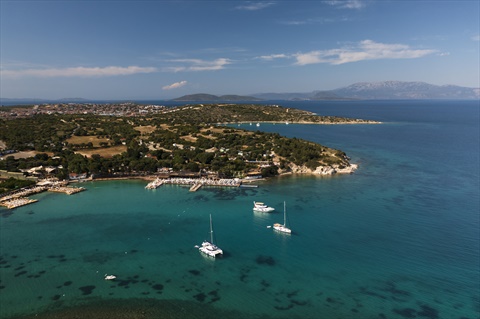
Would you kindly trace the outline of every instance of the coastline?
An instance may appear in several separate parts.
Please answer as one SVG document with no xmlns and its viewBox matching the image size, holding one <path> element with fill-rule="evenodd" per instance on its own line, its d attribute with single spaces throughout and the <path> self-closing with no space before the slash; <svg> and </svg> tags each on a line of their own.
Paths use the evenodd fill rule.
<svg viewBox="0 0 480 319">
<path fill-rule="evenodd" d="M 286 175 L 300 174 L 301 175 L 324 175 L 347 174 L 351 174 L 355 172 L 358 168 L 358 164 L 351 164 L 347 167 L 343 168 L 339 168 L 338 165 L 332 166 L 319 166 L 314 170 L 310 169 L 305 166 L 298 166 L 292 163 L 291 171 L 284 171 L 280 172 L 277 176 L 269 177 L 264 177 L 253 180 L 251 179 L 238 179 L 243 183 L 250 183 L 261 180 L 266 180 Z M 89 179 L 84 181 L 98 181 L 121 180 L 134 180 L 136 179 L 150 182 L 156 180 L 159 176 L 151 173 L 150 175 L 138 176 L 107 177 Z"/>
<path fill-rule="evenodd" d="M 283 124 L 287 125 L 291 124 L 314 125 L 346 125 L 351 124 L 349 125 L 356 124 L 382 124 L 384 123 L 379 121 L 365 120 L 356 119 L 351 121 L 340 121 L 336 122 L 326 121 L 321 121 L 317 122 L 311 121 L 244 121 L 226 122 L 216 123 L 221 125 L 244 124 L 261 123 L 270 124 Z"/>
</svg>

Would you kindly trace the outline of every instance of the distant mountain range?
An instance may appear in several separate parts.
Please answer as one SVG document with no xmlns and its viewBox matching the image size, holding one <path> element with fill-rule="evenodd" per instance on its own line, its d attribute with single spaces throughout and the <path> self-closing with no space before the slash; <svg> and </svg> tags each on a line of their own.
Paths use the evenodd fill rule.
<svg viewBox="0 0 480 319">
<path fill-rule="evenodd" d="M 182 102 L 230 102 L 249 101 L 272 100 L 361 100 L 384 99 L 448 99 L 471 100 L 480 99 L 480 88 L 473 88 L 450 85 L 445 85 L 439 86 L 421 82 L 383 81 L 385 82 L 359 82 L 346 87 L 330 90 L 321 90 L 303 93 L 258 93 L 247 96 L 237 95 L 223 95 L 219 96 L 205 93 L 187 95 L 171 100 Z M 45 103 L 63 103 L 72 102 L 83 103 L 91 100 L 80 98 L 65 98 L 56 100 L 38 99 L 16 99 L 0 98 L 0 105 L 5 102 L 11 105 L 16 102 Z M 95 101 L 101 104 L 101 101 L 97 100 Z"/>
<path fill-rule="evenodd" d="M 308 93 L 261 93 L 251 95 L 254 97 L 269 100 L 335 100 L 366 99 L 480 99 L 480 89 L 448 85 L 439 86 L 421 82 L 384 81 L 386 82 L 362 82 L 353 84 L 349 86 L 327 91 L 315 91 Z"/>
<path fill-rule="evenodd" d="M 363 100 L 380 99 L 480 99 L 480 89 L 448 85 L 439 86 L 421 82 L 383 81 L 385 82 L 364 82 L 356 83 L 346 87 L 325 91 L 316 91 L 304 93 L 258 93 L 247 96 L 229 95 L 218 96 L 209 94 L 197 94 L 187 95 L 174 99 L 176 101 L 245 101 L 268 100 L 355 100 L 359 99 Z"/>
</svg>

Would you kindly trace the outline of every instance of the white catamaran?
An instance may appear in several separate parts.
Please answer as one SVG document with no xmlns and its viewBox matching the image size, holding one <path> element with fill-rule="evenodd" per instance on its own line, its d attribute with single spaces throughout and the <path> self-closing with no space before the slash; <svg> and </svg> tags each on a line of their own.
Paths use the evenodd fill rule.
<svg viewBox="0 0 480 319">
<path fill-rule="evenodd" d="M 212 217 L 210 213 L 210 241 L 204 240 L 202 244 L 199 248 L 199 251 L 210 257 L 215 258 L 220 257 L 223 255 L 223 251 L 217 246 L 213 243 L 213 236 Z"/>
<path fill-rule="evenodd" d="M 291 229 L 287 228 L 286 225 L 286 204 L 284 201 L 284 221 L 283 225 L 278 223 L 276 223 L 273 225 L 273 229 L 280 232 L 287 233 L 291 233 Z"/>
</svg>

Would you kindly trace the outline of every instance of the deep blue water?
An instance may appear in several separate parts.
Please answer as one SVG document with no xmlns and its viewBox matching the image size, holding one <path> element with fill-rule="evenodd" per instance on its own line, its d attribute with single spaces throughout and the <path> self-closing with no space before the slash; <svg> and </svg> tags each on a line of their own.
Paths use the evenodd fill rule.
<svg viewBox="0 0 480 319">
<path fill-rule="evenodd" d="M 203 188 L 194 194 L 179 186 L 165 186 L 153 191 L 144 190 L 145 181 L 116 181 L 84 183 L 87 191 L 72 196 L 48 193 L 37 195 L 40 202 L 14 210 L 10 216 L 0 207 L 0 253 L 0 317 L 41 312 L 97 300 L 124 299 L 126 304 L 136 298 L 189 301 L 194 305 L 208 305 L 213 319 L 223 310 L 237 311 L 236 318 L 436 318 L 480 318 L 480 198 L 479 194 L 480 182 L 480 109 L 478 101 L 338 101 L 334 102 L 283 102 L 278 104 L 310 110 L 319 114 L 364 118 L 382 121 L 381 125 L 285 125 L 261 124 L 260 130 L 309 140 L 345 151 L 360 168 L 352 175 L 328 177 L 287 176 L 262 182 L 257 189 Z M 209 213 L 213 216 L 217 241 L 227 254 L 224 259 L 212 261 L 202 257 L 195 248 L 207 235 Z M 275 233 L 266 226 L 282 220 L 283 200 L 287 203 L 288 221 L 294 233 L 290 236 Z M 277 209 L 277 213 L 267 214 L 252 213 L 253 200 L 266 202 Z M 114 273 L 119 279 L 110 283 L 103 280 L 104 273 Z M 186 318 L 196 318 L 194 310 L 185 313 Z"/>
</svg>

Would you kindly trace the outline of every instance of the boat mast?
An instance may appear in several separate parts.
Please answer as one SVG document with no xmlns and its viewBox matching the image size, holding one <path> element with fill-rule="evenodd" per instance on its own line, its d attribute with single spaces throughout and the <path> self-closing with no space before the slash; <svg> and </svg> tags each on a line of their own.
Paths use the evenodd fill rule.
<svg viewBox="0 0 480 319">
<path fill-rule="evenodd" d="M 212 217 L 210 213 L 210 233 L 211 241 L 210 241 L 213 245 L 213 234 L 212 221 Z"/>
</svg>

